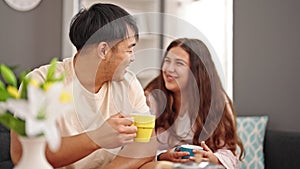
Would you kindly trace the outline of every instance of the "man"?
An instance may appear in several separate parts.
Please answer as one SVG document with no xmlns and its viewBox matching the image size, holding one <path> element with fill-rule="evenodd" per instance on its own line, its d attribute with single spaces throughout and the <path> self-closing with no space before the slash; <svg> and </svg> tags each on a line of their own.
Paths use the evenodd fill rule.
<svg viewBox="0 0 300 169">
<path fill-rule="evenodd" d="M 62 137 L 61 147 L 58 152 L 51 152 L 47 147 L 46 155 L 49 162 L 56 168 L 72 169 L 101 168 L 138 168 L 145 163 L 152 160 L 155 154 L 154 141 L 146 144 L 142 143 L 133 142 L 137 129 L 133 124 L 130 114 L 134 111 L 143 113 L 149 111 L 143 92 L 143 90 L 133 73 L 125 70 L 134 59 L 134 47 L 138 39 L 138 29 L 134 20 L 125 10 L 117 6 L 110 4 L 95 4 L 87 10 L 82 10 L 72 19 L 69 36 L 72 42 L 77 49 L 77 54 L 72 58 L 68 58 L 57 64 L 57 74 L 65 73 L 64 85 L 72 85 L 74 106 L 74 111 L 65 114 L 58 120 L 58 124 Z M 21 159 L 22 148 L 16 134 L 12 131 L 11 136 L 11 154 L 13 162 L 16 163 Z M 49 66 L 43 66 L 30 73 L 30 76 L 40 81 L 44 80 Z"/>
</svg>

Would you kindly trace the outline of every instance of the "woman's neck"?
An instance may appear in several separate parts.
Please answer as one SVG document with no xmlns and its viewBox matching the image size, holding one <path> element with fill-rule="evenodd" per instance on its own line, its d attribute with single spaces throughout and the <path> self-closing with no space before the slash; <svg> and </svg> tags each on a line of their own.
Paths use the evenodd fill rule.
<svg viewBox="0 0 300 169">
<path fill-rule="evenodd" d="M 188 98 L 187 96 L 179 92 L 175 93 L 174 94 L 174 99 L 175 109 L 177 113 L 181 116 L 187 112 L 188 110 L 189 105 Z"/>
</svg>

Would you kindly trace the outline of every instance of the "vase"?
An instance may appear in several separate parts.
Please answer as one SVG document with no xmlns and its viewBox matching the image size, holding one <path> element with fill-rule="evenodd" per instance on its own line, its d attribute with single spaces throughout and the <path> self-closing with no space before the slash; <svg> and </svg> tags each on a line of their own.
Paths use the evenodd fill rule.
<svg viewBox="0 0 300 169">
<path fill-rule="evenodd" d="M 46 141 L 45 137 L 35 137 L 31 138 L 27 137 L 23 137 L 19 136 L 19 139 L 22 145 L 22 155 L 20 160 L 14 168 L 15 169 L 53 169 L 53 168 L 49 163 L 46 158 L 45 152 L 46 148 Z"/>
</svg>

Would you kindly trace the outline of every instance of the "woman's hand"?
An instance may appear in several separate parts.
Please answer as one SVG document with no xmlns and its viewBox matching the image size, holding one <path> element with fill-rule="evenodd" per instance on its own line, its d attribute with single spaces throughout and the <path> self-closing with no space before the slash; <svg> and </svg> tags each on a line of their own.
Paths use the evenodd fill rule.
<svg viewBox="0 0 300 169">
<path fill-rule="evenodd" d="M 193 150 L 193 151 L 195 155 L 195 157 L 194 157 L 190 157 L 190 159 L 195 160 L 199 162 L 200 161 L 204 161 L 217 164 L 221 164 L 217 157 L 215 155 L 210 148 L 206 145 L 204 141 L 201 142 L 201 148 L 202 146 L 203 150 Z M 196 156 L 197 157 L 202 159 L 195 159 Z"/>
<path fill-rule="evenodd" d="M 166 152 L 160 154 L 158 160 L 159 161 L 163 161 L 161 160 L 168 161 L 182 163 L 188 162 L 192 160 L 188 159 L 181 159 L 181 157 L 189 155 L 189 152 L 180 152 L 175 148 L 177 147 L 170 149 Z"/>
</svg>

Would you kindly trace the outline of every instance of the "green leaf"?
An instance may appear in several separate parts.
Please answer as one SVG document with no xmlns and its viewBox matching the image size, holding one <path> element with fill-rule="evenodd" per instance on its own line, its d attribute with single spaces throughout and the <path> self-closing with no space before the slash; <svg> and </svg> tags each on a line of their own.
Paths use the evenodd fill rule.
<svg viewBox="0 0 300 169">
<path fill-rule="evenodd" d="M 65 74 L 61 74 L 60 77 L 53 79 L 53 82 L 59 82 L 64 80 L 65 76 Z"/>
<path fill-rule="evenodd" d="M 29 73 L 27 71 L 23 71 L 21 72 L 19 77 L 20 77 L 21 82 L 27 77 L 25 76 Z"/>
<path fill-rule="evenodd" d="M 6 127 L 14 131 L 19 135 L 26 136 L 25 127 L 25 121 L 21 119 L 15 117 L 10 113 L 5 113 L 1 115 L 0 116 L 0 122 Z"/>
<path fill-rule="evenodd" d="M 8 98 L 14 98 L 4 89 L 5 90 L 0 89 L 0 100 L 1 102 L 5 102 Z"/>
<path fill-rule="evenodd" d="M 55 73 L 57 60 L 59 60 L 57 58 L 53 58 L 50 63 L 50 66 L 48 70 L 46 78 L 46 82 L 51 82 L 53 80 Z"/>
<path fill-rule="evenodd" d="M 0 79 L 0 90 L 5 90 L 5 85 Z"/>
<path fill-rule="evenodd" d="M 16 87 L 17 87 L 17 80 L 15 75 L 11 69 L 5 65 L 3 64 L 0 65 L 0 70 L 3 78 L 7 83 Z"/>
<path fill-rule="evenodd" d="M 21 90 L 21 98 L 26 99 L 27 99 L 27 87 L 29 83 L 30 79 L 26 77 L 23 77 L 22 80 L 22 85 L 20 86 Z"/>
</svg>

